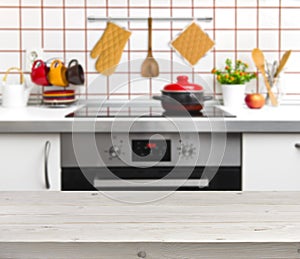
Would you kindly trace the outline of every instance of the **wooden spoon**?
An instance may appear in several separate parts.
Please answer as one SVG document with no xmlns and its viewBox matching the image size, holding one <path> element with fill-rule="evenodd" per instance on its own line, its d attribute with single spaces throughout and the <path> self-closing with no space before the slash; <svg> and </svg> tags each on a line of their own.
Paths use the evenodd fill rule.
<svg viewBox="0 0 300 259">
<path fill-rule="evenodd" d="M 152 19 L 150 16 L 148 19 L 148 53 L 146 58 L 142 65 L 141 69 L 141 73 L 142 77 L 152 78 L 153 77 L 157 77 L 159 74 L 159 67 L 157 61 L 153 58 L 152 51 Z"/>
<path fill-rule="evenodd" d="M 257 68 L 261 73 L 264 79 L 265 84 L 270 98 L 271 102 L 273 106 L 277 106 L 278 104 L 277 100 L 274 95 L 272 91 L 268 80 L 266 76 L 265 67 L 265 59 L 263 53 L 260 49 L 256 48 L 252 50 L 252 58 Z"/>
<path fill-rule="evenodd" d="M 291 52 L 291 50 L 287 51 L 286 51 L 281 59 L 279 63 L 279 65 L 274 76 L 274 78 L 277 78 L 280 73 L 284 67 L 288 60 L 290 56 Z"/>
</svg>

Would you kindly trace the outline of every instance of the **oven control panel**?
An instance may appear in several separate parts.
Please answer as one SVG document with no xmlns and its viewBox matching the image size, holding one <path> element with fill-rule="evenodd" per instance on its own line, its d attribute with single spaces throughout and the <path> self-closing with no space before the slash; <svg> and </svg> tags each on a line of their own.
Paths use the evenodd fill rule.
<svg viewBox="0 0 300 259">
<path fill-rule="evenodd" d="M 103 158 L 106 163 L 112 166 L 117 166 L 123 164 L 131 166 L 141 166 L 139 165 L 148 166 L 159 166 L 190 165 L 194 164 L 196 165 L 199 158 L 200 149 L 198 134 L 187 134 L 183 136 L 182 134 L 144 134 L 117 134 L 111 136 L 111 143 L 104 148 L 104 156 Z M 102 142 L 104 142 L 104 138 Z"/>
<path fill-rule="evenodd" d="M 149 167 L 160 166 L 221 166 L 219 165 L 231 166 L 240 165 L 240 145 L 240 134 L 225 134 L 225 138 L 221 134 L 201 133 L 123 133 L 81 133 L 74 136 L 67 134 L 62 134 L 62 160 L 63 166 L 82 166 L 86 167 L 117 166 Z"/>
</svg>

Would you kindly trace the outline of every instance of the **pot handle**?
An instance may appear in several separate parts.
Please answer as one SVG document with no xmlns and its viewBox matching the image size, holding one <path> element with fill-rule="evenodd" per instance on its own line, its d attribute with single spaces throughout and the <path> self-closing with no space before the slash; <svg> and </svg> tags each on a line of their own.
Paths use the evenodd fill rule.
<svg viewBox="0 0 300 259">
<path fill-rule="evenodd" d="M 203 100 L 205 101 L 212 100 L 214 98 L 211 96 L 203 96 Z"/>
<path fill-rule="evenodd" d="M 156 100 L 160 100 L 160 101 L 164 98 L 161 96 L 152 96 L 152 99 Z"/>
</svg>

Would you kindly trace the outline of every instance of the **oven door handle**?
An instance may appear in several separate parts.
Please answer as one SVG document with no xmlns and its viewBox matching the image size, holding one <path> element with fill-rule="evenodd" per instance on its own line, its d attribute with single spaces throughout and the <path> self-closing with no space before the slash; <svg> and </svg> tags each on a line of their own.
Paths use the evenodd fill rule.
<svg viewBox="0 0 300 259">
<path fill-rule="evenodd" d="M 96 178 L 94 181 L 94 186 L 96 189 L 99 188 L 130 188 L 134 187 L 145 188 L 174 188 L 185 187 L 204 188 L 209 187 L 209 179 L 190 179 L 186 180 L 180 179 L 167 179 L 159 180 L 149 179 L 151 180 L 145 179 L 131 179 L 126 180 L 122 179 L 118 180 L 104 179 L 100 179 Z"/>
</svg>

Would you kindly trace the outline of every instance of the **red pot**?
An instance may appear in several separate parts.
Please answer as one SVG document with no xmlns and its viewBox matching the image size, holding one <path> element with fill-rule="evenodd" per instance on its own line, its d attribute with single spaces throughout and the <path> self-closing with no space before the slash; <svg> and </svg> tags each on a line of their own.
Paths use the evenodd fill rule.
<svg viewBox="0 0 300 259">
<path fill-rule="evenodd" d="M 203 91 L 203 87 L 197 84 L 190 83 L 188 80 L 188 76 L 178 76 L 177 78 L 177 82 L 173 84 L 169 84 L 164 87 L 163 92 L 165 91 L 170 92 L 191 92 L 198 91 L 196 92 Z"/>
<path fill-rule="evenodd" d="M 173 84 L 166 85 L 162 91 L 162 96 L 154 96 L 152 99 L 161 100 L 162 107 L 167 111 L 181 111 L 185 110 L 191 112 L 199 112 L 203 107 L 204 101 L 212 99 L 212 96 L 204 96 L 204 90 L 202 86 L 196 84 L 188 83 L 188 76 L 177 76 L 177 83 Z"/>
</svg>

